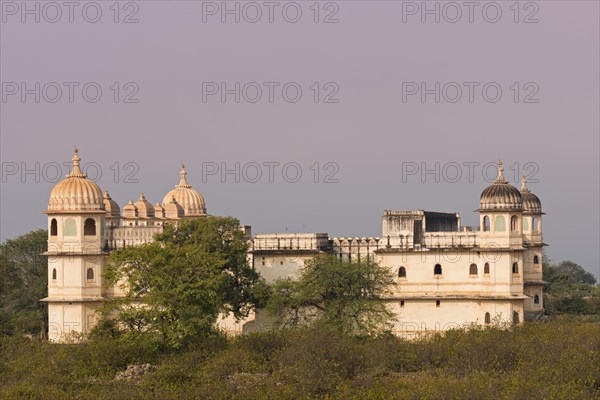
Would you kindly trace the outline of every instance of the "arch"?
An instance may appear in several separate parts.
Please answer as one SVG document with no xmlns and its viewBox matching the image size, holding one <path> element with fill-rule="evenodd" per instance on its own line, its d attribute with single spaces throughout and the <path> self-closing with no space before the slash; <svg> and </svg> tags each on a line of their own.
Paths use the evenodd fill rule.
<svg viewBox="0 0 600 400">
<path fill-rule="evenodd" d="M 538 232 L 539 226 L 539 221 L 537 217 L 534 217 L 532 221 L 532 231 L 534 232 Z"/>
<path fill-rule="evenodd" d="M 407 277 L 406 276 L 406 268 L 403 266 L 401 266 L 398 271 L 398 277 L 403 278 Z"/>
<path fill-rule="evenodd" d="M 434 275 L 442 275 L 442 266 L 440 264 L 436 264 L 434 267 Z"/>
<path fill-rule="evenodd" d="M 503 215 L 497 215 L 495 218 L 495 227 L 494 231 L 497 232 L 505 232 L 506 230 L 506 221 Z"/>
<path fill-rule="evenodd" d="M 484 265 L 484 274 L 489 274 L 490 272 L 490 266 L 488 262 L 487 261 Z"/>
<path fill-rule="evenodd" d="M 533 263 L 535 264 L 539 264 L 539 259 L 538 255 L 534 255 L 533 259 Z"/>
<path fill-rule="evenodd" d="M 534 304 L 539 304 L 540 302 L 539 295 L 536 294 L 534 297 Z"/>
<path fill-rule="evenodd" d="M 87 236 L 95 236 L 96 234 L 96 224 L 95 219 L 91 218 L 87 218 L 84 223 L 84 235 Z"/>
<path fill-rule="evenodd" d="M 512 273 L 515 274 L 519 273 L 519 269 L 517 261 L 516 263 L 515 261 L 512 265 Z"/>
<path fill-rule="evenodd" d="M 486 312 L 485 315 L 485 320 L 484 318 L 485 324 L 490 324 L 491 322 L 491 316 L 489 312 Z"/>
<path fill-rule="evenodd" d="M 57 272 L 56 268 L 53 268 L 52 273 L 52 280 L 56 280 L 57 278 Z"/>
<path fill-rule="evenodd" d="M 50 235 L 53 236 L 57 236 L 58 232 L 58 224 L 56 219 L 54 218 L 52 218 L 50 225 Z"/>
<path fill-rule="evenodd" d="M 86 274 L 87 281 L 88 280 L 94 280 L 94 272 L 93 268 L 88 268 Z"/>
<path fill-rule="evenodd" d="M 66 218 L 64 221 L 63 232 L 64 236 L 76 236 L 77 234 L 77 227 L 76 222 L 74 218 Z"/>
<path fill-rule="evenodd" d="M 488 232 L 490 231 L 490 220 L 489 216 L 485 215 L 483 219 L 482 228 L 483 231 Z"/>
<path fill-rule="evenodd" d="M 518 312 L 517 311 L 513 311 L 513 324 L 519 324 L 520 322 L 520 317 Z"/>
<path fill-rule="evenodd" d="M 478 275 L 478 268 L 476 264 L 474 263 L 472 263 L 469 268 L 469 274 L 472 275 Z"/>
<path fill-rule="evenodd" d="M 515 232 L 518 231 L 518 217 L 513 215 L 511 218 L 511 232 Z"/>
</svg>

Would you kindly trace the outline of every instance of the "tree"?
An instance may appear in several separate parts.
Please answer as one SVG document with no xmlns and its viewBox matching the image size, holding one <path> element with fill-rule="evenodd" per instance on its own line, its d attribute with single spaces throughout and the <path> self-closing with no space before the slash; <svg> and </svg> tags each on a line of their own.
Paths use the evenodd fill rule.
<svg viewBox="0 0 600 400">
<path fill-rule="evenodd" d="M 364 333 L 371 333 L 383 331 L 389 328 L 395 317 L 387 308 L 383 299 L 386 291 L 393 282 L 393 276 L 390 270 L 381 266 L 372 260 L 352 261 L 343 261 L 331 255 L 320 255 L 308 261 L 300 271 L 300 277 L 296 280 L 289 278 L 276 281 L 272 286 L 272 291 L 267 309 L 275 318 L 279 326 L 321 325 L 345 333 L 357 332 Z"/>
<path fill-rule="evenodd" d="M 150 243 L 118 250 L 111 254 L 106 276 L 109 284 L 122 286 L 126 293 L 125 297 L 108 302 L 104 310 L 104 326 L 111 320 L 126 331 L 155 335 L 164 344 L 174 347 L 183 346 L 188 339 L 215 333 L 215 324 L 219 313 L 231 313 L 237 318 L 246 317 L 253 306 L 261 304 L 258 294 L 263 285 L 262 280 L 249 264 L 247 258 L 247 245 L 237 219 L 211 216 L 203 218 L 183 221 L 177 225 L 169 225 Z"/>
<path fill-rule="evenodd" d="M 563 261 L 556 265 L 549 264 L 544 266 L 543 271 L 543 278 L 548 284 L 545 289 L 544 294 L 545 299 L 544 302 L 546 310 L 549 314 L 558 314 L 562 313 L 575 314 L 595 314 L 599 308 L 599 303 L 598 288 L 593 288 L 596 280 L 593 275 L 577 264 L 571 261 Z"/>
<path fill-rule="evenodd" d="M 47 248 L 47 230 L 36 230 L 6 241 L 0 245 L 0 334 L 9 334 L 22 333 L 33 334 L 40 333 L 44 326 L 47 316 L 46 307 L 38 301 L 47 296 L 47 257 L 43 255 Z"/>
</svg>

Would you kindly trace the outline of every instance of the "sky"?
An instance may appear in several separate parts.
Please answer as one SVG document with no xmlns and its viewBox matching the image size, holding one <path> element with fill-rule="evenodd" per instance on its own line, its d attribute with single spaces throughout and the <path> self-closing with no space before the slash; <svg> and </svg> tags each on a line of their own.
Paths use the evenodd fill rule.
<svg viewBox="0 0 600 400">
<path fill-rule="evenodd" d="M 599 6 L 597 1 L 480 2 L 316 1 L 235 2 L 171 1 L 24 2 L 2 1 L 0 33 L 0 151 L 2 171 L 0 198 L 0 241 L 46 226 L 45 210 L 52 187 L 65 175 L 76 145 L 87 173 L 122 206 L 143 193 L 155 204 L 178 182 L 181 163 L 185 161 L 189 182 L 204 195 L 209 214 L 235 216 L 256 233 L 287 232 L 326 232 L 333 236 L 380 236 L 383 210 L 429 210 L 461 213 L 462 225 L 477 225 L 480 192 L 494 179 L 497 160 L 503 159 L 506 178 L 519 188 L 521 175 L 527 175 L 530 189 L 541 198 L 544 213 L 543 235 L 551 261 L 572 260 L 599 276 L 599 207 L 600 133 Z"/>
</svg>

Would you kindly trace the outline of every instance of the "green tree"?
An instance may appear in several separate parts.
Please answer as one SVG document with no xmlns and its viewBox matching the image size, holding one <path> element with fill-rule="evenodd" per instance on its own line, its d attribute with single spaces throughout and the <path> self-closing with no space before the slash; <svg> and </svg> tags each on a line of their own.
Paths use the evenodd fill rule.
<svg viewBox="0 0 600 400">
<path fill-rule="evenodd" d="M 109 284 L 119 284 L 125 289 L 126 297 L 108 302 L 104 310 L 105 320 L 100 326 L 106 328 L 125 327 L 125 331 L 154 335 L 162 343 L 172 347 L 181 347 L 191 338 L 209 335 L 216 332 L 215 324 L 219 313 L 232 313 L 237 318 L 246 317 L 254 305 L 261 305 L 259 295 L 264 284 L 258 274 L 249 265 L 247 257 L 247 245 L 237 219 L 221 217 L 207 217 L 198 219 L 183 221 L 176 226 L 170 225 L 150 243 L 119 250 L 112 253 L 106 275 Z"/>
<path fill-rule="evenodd" d="M 545 299 L 544 304 L 548 314 L 594 314 L 598 313 L 598 290 L 594 286 L 596 280 L 593 275 L 577 264 L 571 261 L 563 261 L 556 265 L 544 265 L 543 272 L 543 280 L 549 283 L 545 288 L 544 293 Z"/>
<path fill-rule="evenodd" d="M 311 325 L 320 325 L 344 333 L 372 333 L 384 331 L 390 328 L 394 320 L 394 316 L 385 305 L 384 297 L 387 289 L 393 284 L 393 276 L 390 270 L 371 260 L 353 261 L 343 261 L 331 255 L 320 255 L 308 261 L 300 271 L 299 279 L 278 279 L 272 286 L 272 291 L 267 309 L 275 317 L 277 325 L 284 327 L 293 327 Z"/>
<path fill-rule="evenodd" d="M 0 334 L 10 334 L 21 333 L 36 334 L 41 332 L 44 328 L 47 317 L 46 307 L 38 301 L 47 296 L 47 257 L 43 255 L 47 248 L 47 230 L 36 230 L 6 241 L 0 245 Z"/>
</svg>

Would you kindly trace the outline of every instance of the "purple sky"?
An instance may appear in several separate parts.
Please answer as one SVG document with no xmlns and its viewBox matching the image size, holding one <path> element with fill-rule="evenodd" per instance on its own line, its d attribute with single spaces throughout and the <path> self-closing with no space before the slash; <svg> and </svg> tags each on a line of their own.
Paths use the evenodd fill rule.
<svg viewBox="0 0 600 400">
<path fill-rule="evenodd" d="M 181 160 L 186 162 L 189 182 L 205 196 L 209 214 L 236 216 L 256 232 L 323 232 L 343 236 L 380 236 L 382 210 L 421 209 L 461 213 L 463 225 L 476 225 L 479 194 L 490 183 L 483 178 L 484 165 L 503 159 L 508 180 L 518 186 L 518 175 L 525 173 L 539 181 L 528 185 L 541 199 L 544 211 L 544 239 L 551 260 L 570 259 L 599 275 L 599 5 L 594 1 L 521 2 L 516 16 L 515 2 L 477 2 L 469 23 L 469 9 L 463 6 L 457 18 L 455 3 L 427 1 L 429 9 L 440 8 L 440 22 L 431 14 L 422 15 L 421 2 L 381 1 L 321 2 L 316 16 L 314 2 L 276 2 L 271 23 L 266 2 L 240 3 L 240 23 L 234 21 L 235 15 L 221 15 L 221 2 L 181 1 L 122 2 L 117 16 L 112 1 L 97 1 L 103 15 L 94 23 L 96 7 L 79 2 L 69 23 L 69 9 L 63 6 L 59 17 L 47 2 L 27 2 L 29 9 L 39 8 L 39 23 L 16 2 L 2 1 L 1 58 L 2 103 L 0 116 L 2 173 L 0 241 L 46 225 L 44 214 L 50 191 L 56 182 L 57 163 L 69 162 L 75 144 L 91 177 L 101 170 L 98 182 L 122 206 L 143 191 L 153 204 L 177 183 Z M 234 175 L 207 175 L 214 166 L 233 169 L 240 163 L 239 183 Z M 222 103 L 221 93 L 209 94 L 222 83 L 231 91 Z M 294 184 L 295 166 L 301 167 L 302 177 Z M 240 82 L 239 103 L 235 103 L 235 82 Z M 247 22 L 256 17 L 256 4 L 263 13 L 256 23 Z M 272 183 L 268 175 L 271 161 L 276 164 Z M 420 174 L 423 167 L 434 171 L 439 162 L 439 173 Z M 92 102 L 97 86 L 103 91 L 97 102 Z M 263 175 L 252 184 L 259 164 Z M 297 9 L 303 12 L 298 22 L 292 24 Z M 421 82 L 430 93 L 421 98 Z M 292 103 L 299 86 L 303 95 Z M 253 103 L 259 86 L 263 96 Z M 288 169 L 284 178 L 281 167 L 289 162 Z M 69 84 L 73 89 L 73 102 L 69 101 Z M 269 86 L 273 88 L 273 101 L 269 102 Z M 406 175 L 415 165 L 420 172 Z M 497 88 L 503 92 L 494 103 Z M 22 99 L 22 89 L 31 89 Z M 237 2 L 226 2 L 231 10 Z"/>
</svg>

